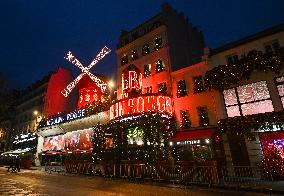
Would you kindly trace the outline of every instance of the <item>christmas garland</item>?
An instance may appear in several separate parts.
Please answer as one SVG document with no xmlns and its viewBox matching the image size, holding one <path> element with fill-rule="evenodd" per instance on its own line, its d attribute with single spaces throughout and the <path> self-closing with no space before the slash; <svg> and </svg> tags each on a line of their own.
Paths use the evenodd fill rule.
<svg viewBox="0 0 284 196">
<path fill-rule="evenodd" d="M 257 131 L 260 129 L 265 130 L 272 130 L 273 126 L 277 126 L 280 128 L 282 128 L 284 124 L 284 110 L 281 111 L 265 113 L 249 115 L 245 116 L 240 116 L 223 119 L 218 122 L 218 130 L 223 133 L 227 133 L 236 135 L 240 135 L 251 136 L 252 134 L 252 130 Z"/>
<path fill-rule="evenodd" d="M 262 53 L 264 52 L 254 50 L 249 52 L 247 55 L 243 55 L 239 61 L 235 64 L 229 65 L 220 65 L 206 72 L 204 80 L 206 88 L 209 89 L 223 90 L 223 89 L 232 85 L 240 83 L 244 79 L 249 79 L 251 75 L 255 70 L 260 71 L 266 72 L 271 71 L 279 75 L 281 69 L 284 65 L 284 48 L 280 48 L 279 50 L 267 53 Z"/>
<path fill-rule="evenodd" d="M 95 133 L 93 141 L 94 141 L 95 152 L 94 152 L 96 159 L 100 160 L 104 157 L 102 155 L 105 151 L 102 145 L 102 141 L 105 141 L 106 137 L 101 133 L 111 133 L 113 139 L 114 147 L 113 151 L 114 155 L 114 159 L 121 160 L 136 160 L 142 158 L 145 162 L 149 164 L 154 165 L 157 160 L 161 158 L 158 152 L 163 151 L 163 155 L 162 156 L 166 157 L 165 148 L 161 150 L 161 141 L 163 141 L 165 147 L 167 147 L 168 141 L 174 134 L 176 130 L 176 126 L 174 117 L 172 117 L 158 113 L 151 112 L 147 112 L 128 120 L 121 119 L 112 121 L 105 125 L 97 125 L 94 127 Z M 134 127 L 138 127 L 144 131 L 143 138 L 144 145 L 136 147 L 130 148 L 128 147 L 127 138 L 127 130 Z"/>
</svg>

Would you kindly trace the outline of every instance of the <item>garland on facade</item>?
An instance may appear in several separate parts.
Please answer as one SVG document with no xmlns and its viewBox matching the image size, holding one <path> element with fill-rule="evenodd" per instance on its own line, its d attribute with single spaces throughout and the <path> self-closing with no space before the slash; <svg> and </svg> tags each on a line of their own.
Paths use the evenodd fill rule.
<svg viewBox="0 0 284 196">
<path fill-rule="evenodd" d="M 106 111 L 108 110 L 111 104 L 110 99 L 110 98 L 111 97 L 107 96 L 102 95 L 102 100 L 104 101 L 94 102 L 91 104 L 87 104 L 83 107 L 86 111 L 86 114 L 87 116 L 96 114 L 101 112 Z"/>
<path fill-rule="evenodd" d="M 256 114 L 244 116 L 240 116 L 223 119 L 218 122 L 218 128 L 220 132 L 240 135 L 251 136 L 252 132 L 251 133 L 252 130 L 257 131 L 260 129 L 269 131 L 273 129 L 273 125 L 274 126 L 282 127 L 284 124 L 284 110 L 281 110 L 283 111 L 264 113 Z"/>
<path fill-rule="evenodd" d="M 125 117 L 123 119 L 115 120 L 101 127 L 106 133 L 111 133 L 113 138 L 114 146 L 114 159 L 123 160 L 137 160 L 137 159 L 145 161 L 147 164 L 154 165 L 156 161 L 167 156 L 165 150 L 168 145 L 168 141 L 174 134 L 176 130 L 176 126 L 174 118 L 167 115 L 158 113 L 148 112 L 138 116 L 129 116 L 129 118 Z M 127 136 L 129 128 L 134 128 L 139 126 L 139 129 L 143 130 L 143 146 L 137 146 L 132 148 L 128 148 Z"/>
<path fill-rule="evenodd" d="M 234 64 L 230 65 L 220 65 L 206 72 L 204 80 L 205 82 L 206 88 L 211 89 L 222 90 L 227 87 L 231 85 L 240 83 L 243 79 L 249 79 L 251 75 L 254 71 L 261 71 L 266 72 L 271 71 L 277 74 L 279 73 L 282 67 L 284 67 L 284 48 L 280 48 L 280 49 L 272 52 L 266 53 L 259 51 L 254 50 L 249 52 L 247 55 L 243 55 L 239 61 Z"/>
</svg>

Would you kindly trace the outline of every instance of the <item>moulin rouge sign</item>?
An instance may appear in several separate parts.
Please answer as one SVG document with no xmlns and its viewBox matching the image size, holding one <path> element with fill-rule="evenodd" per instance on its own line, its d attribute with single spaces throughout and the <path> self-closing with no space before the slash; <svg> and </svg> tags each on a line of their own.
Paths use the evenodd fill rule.
<svg viewBox="0 0 284 196">
<path fill-rule="evenodd" d="M 171 97 L 162 95 L 141 95 L 142 87 L 142 75 L 139 69 L 137 69 L 134 65 L 130 65 L 122 74 L 122 97 L 123 99 L 117 102 L 110 107 L 110 120 L 116 119 L 116 118 L 128 115 L 136 114 L 140 114 L 144 112 L 155 112 L 173 114 L 172 107 L 172 101 Z M 139 93 L 138 95 L 136 94 L 133 98 L 130 93 L 133 90 Z"/>
<path fill-rule="evenodd" d="M 143 113 L 144 112 L 154 112 L 167 113 L 172 114 L 172 102 L 171 97 L 165 96 L 149 95 L 151 96 L 141 96 L 134 98 L 132 98 L 121 100 L 110 107 L 110 120 L 112 120 L 119 117 L 127 115 Z"/>
</svg>

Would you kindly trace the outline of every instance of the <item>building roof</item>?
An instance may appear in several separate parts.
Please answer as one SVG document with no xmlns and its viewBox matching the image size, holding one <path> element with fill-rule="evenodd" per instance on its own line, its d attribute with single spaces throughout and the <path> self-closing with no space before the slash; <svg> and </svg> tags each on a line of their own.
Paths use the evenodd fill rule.
<svg viewBox="0 0 284 196">
<path fill-rule="evenodd" d="M 222 52 L 238 46 L 254 41 L 270 35 L 272 35 L 276 33 L 280 32 L 284 30 L 284 23 L 281 23 L 281 24 L 274 26 L 257 33 L 250 35 L 239 40 L 228 43 L 222 46 L 211 50 L 211 56 L 215 54 L 220 53 Z"/>
</svg>

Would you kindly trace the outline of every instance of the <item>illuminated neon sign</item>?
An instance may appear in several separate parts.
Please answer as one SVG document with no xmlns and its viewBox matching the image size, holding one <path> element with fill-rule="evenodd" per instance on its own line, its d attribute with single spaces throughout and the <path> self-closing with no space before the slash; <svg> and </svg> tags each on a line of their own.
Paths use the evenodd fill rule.
<svg viewBox="0 0 284 196">
<path fill-rule="evenodd" d="M 71 112 L 65 115 L 56 117 L 49 119 L 46 121 L 46 125 L 49 126 L 61 123 L 63 122 L 72 120 L 80 118 L 85 116 L 85 109 L 83 109 L 73 112 Z"/>
<path fill-rule="evenodd" d="M 152 112 L 167 113 L 172 114 L 172 101 L 171 97 L 166 96 L 150 95 L 148 96 L 141 96 L 134 98 L 132 98 L 121 100 L 110 107 L 110 120 L 127 115 L 143 113 L 144 112 Z"/>
<path fill-rule="evenodd" d="M 121 74 L 122 82 L 122 96 L 123 98 L 127 98 L 129 97 L 129 93 L 134 90 L 140 93 L 142 89 L 142 74 L 138 69 L 136 70 L 128 70 L 124 71 L 122 75 Z M 132 68 L 134 69 L 133 66 Z"/>
</svg>

